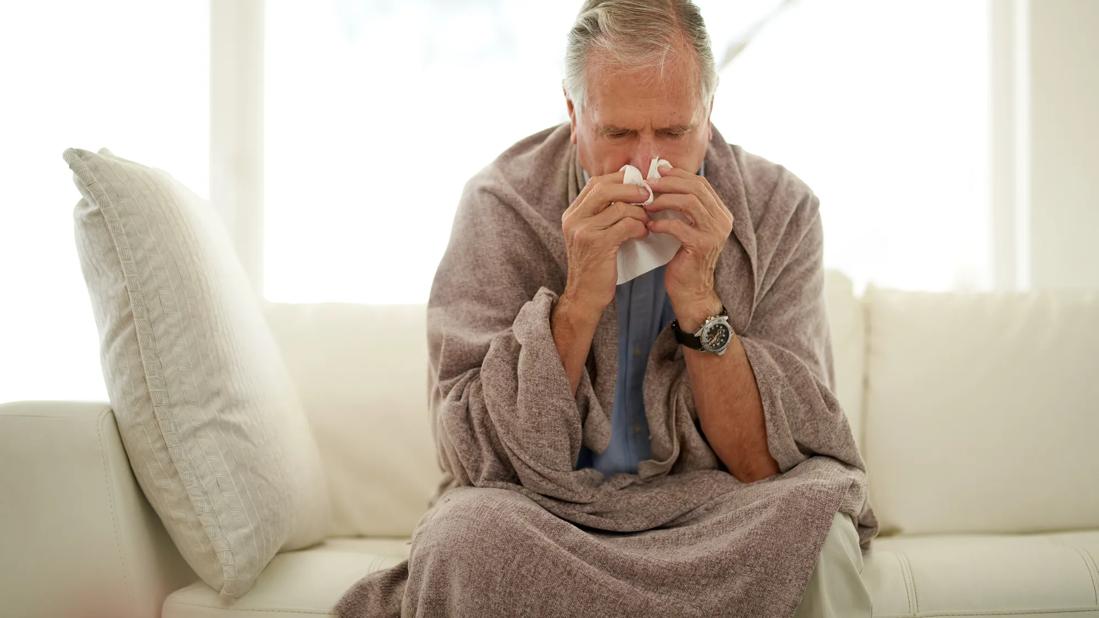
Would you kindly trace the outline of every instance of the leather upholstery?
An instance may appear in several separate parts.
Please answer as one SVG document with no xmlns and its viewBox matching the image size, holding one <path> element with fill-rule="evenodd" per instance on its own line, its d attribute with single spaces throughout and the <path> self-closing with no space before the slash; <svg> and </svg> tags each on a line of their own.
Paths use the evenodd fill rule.
<svg viewBox="0 0 1099 618">
<path fill-rule="evenodd" d="M 0 405 L 0 558 L 0 616 L 116 616 L 120 618 L 154 616 L 167 593 L 196 579 L 175 548 L 156 515 L 141 492 L 129 466 L 110 407 L 99 402 L 20 402 Z"/>
<path fill-rule="evenodd" d="M 275 556 L 247 596 L 229 605 L 187 571 L 134 482 L 107 404 L 82 402 L 25 402 L 0 406 L 0 497 L 0 555 L 0 614 L 26 616 L 88 615 L 74 608 L 110 607 L 103 615 L 150 616 L 164 597 L 164 615 L 174 618 L 197 616 L 323 616 L 350 584 L 370 571 L 391 566 L 407 555 L 407 541 L 438 478 L 426 405 L 426 349 L 423 306 L 270 305 L 267 314 L 315 429 L 335 503 L 329 539 L 320 546 Z M 864 575 L 878 616 L 1099 616 L 1099 529 L 959 533 L 944 531 L 877 537 L 864 555 Z M 826 289 L 836 371 L 836 390 L 857 436 L 861 433 L 865 382 L 875 377 L 866 373 L 867 309 L 843 275 L 828 273 Z M 889 423 L 890 408 L 879 391 L 873 410 L 875 423 Z M 1050 367 L 1064 376 L 1068 388 L 1083 379 L 1079 366 Z M 1070 458 L 1080 467 L 1095 466 L 1094 455 L 1075 451 L 1050 455 Z M 931 495 L 915 506 L 934 512 L 953 508 Z M 990 503 L 984 506 L 990 519 L 1014 503 Z M 1048 417 L 1062 413 L 1057 401 L 1049 401 L 1040 412 Z M 896 338 L 876 337 L 875 358 Z M 965 437 L 974 446 L 991 437 L 977 433 Z M 871 500 L 876 476 L 871 468 Z"/>
</svg>

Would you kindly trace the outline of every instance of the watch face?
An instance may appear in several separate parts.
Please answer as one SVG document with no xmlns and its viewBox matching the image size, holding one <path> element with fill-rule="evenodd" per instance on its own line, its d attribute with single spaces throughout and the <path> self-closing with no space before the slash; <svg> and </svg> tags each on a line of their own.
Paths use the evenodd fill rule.
<svg viewBox="0 0 1099 618">
<path fill-rule="evenodd" d="M 724 322 L 715 322 L 705 329 L 700 337 L 702 345 L 707 349 L 712 350 L 719 350 L 726 346 L 730 339 L 730 327 Z"/>
</svg>

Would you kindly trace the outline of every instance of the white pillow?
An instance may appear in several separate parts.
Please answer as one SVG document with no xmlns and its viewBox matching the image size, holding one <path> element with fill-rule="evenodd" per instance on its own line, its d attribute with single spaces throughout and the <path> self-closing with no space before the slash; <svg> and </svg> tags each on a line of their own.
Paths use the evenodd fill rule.
<svg viewBox="0 0 1099 618">
<path fill-rule="evenodd" d="M 885 534 L 984 533 L 1022 533 L 1099 527 L 1099 459 L 1094 455 L 1099 419 L 1099 290 L 1050 290 L 1025 293 L 950 293 L 889 290 L 870 284 L 865 295 L 868 324 L 867 381 L 864 452 L 870 480 L 870 498 Z"/>
<path fill-rule="evenodd" d="M 117 157 L 104 148 L 98 153 L 72 148 L 63 153 L 83 197 L 75 207 L 75 237 L 100 336 L 102 369 L 118 427 L 136 478 L 183 557 L 206 583 L 228 598 L 243 596 L 277 551 L 302 548 L 323 540 L 329 512 L 328 494 L 319 454 L 299 398 L 256 298 L 219 217 L 209 204 L 163 171 Z"/>
</svg>

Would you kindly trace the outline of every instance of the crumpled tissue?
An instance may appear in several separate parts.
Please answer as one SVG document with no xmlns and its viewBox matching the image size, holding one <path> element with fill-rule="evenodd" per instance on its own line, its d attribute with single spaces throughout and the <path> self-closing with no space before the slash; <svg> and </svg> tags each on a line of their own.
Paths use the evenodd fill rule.
<svg viewBox="0 0 1099 618">
<path fill-rule="evenodd" d="M 646 237 L 639 239 L 629 239 L 620 246 L 617 255 L 617 284 L 620 285 L 670 262 L 681 246 L 681 242 L 671 234 L 650 232 Z M 647 179 L 643 179 L 638 168 L 629 164 L 623 166 L 619 171 L 625 171 L 624 183 L 644 186 L 649 192 L 649 197 L 641 204 L 648 205 L 654 201 L 654 194 L 647 181 L 652 181 L 661 178 L 660 167 L 672 167 L 668 161 L 657 157 L 652 159 L 649 167 Z M 648 213 L 651 219 L 665 219 L 676 218 L 687 222 L 686 218 L 677 211 L 669 210 Z"/>
</svg>

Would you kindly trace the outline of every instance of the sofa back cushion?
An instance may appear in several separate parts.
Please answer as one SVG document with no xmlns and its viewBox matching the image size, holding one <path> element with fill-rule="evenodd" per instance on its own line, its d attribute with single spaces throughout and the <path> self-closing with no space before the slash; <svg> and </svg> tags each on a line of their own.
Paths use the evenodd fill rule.
<svg viewBox="0 0 1099 618">
<path fill-rule="evenodd" d="M 889 290 L 870 285 L 865 295 L 868 324 L 867 379 L 864 452 L 870 475 L 870 498 L 884 533 L 916 534 L 951 532 L 1020 532 L 1099 527 L 1099 462 L 1094 449 L 1099 422 L 1099 292 L 1061 291 L 1022 293 L 938 293 Z"/>
<path fill-rule="evenodd" d="M 409 536 L 442 478 L 434 447 L 428 404 L 428 363 L 425 305 L 301 304 L 267 303 L 266 314 L 312 422 L 327 474 L 332 504 L 331 536 Z M 862 391 L 863 325 L 861 307 L 851 293 L 851 282 L 839 272 L 826 272 L 825 294 L 828 314 L 832 324 L 837 391 L 854 430 L 859 426 Z"/>
<path fill-rule="evenodd" d="M 328 528 L 329 536 L 409 536 L 442 478 L 433 444 L 427 395 L 428 362 L 426 332 L 426 309 L 425 305 L 305 304 L 267 303 L 266 314 L 312 422 L 327 475 L 333 511 Z"/>
<path fill-rule="evenodd" d="M 835 393 L 846 415 L 860 451 L 863 447 L 863 425 L 865 354 L 865 317 L 861 299 L 854 295 L 852 280 L 837 270 L 826 269 L 824 291 L 826 309 L 830 330 L 835 378 Z"/>
</svg>

